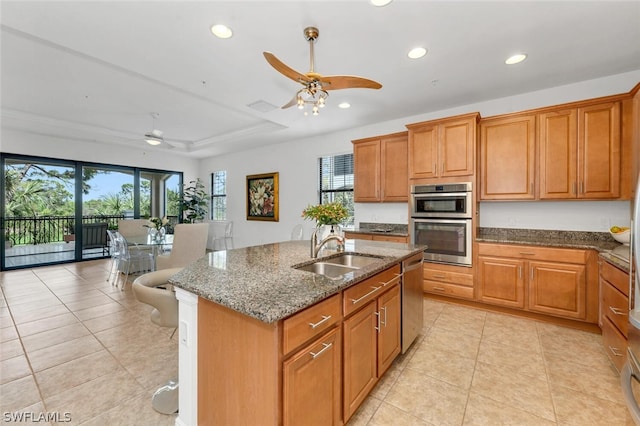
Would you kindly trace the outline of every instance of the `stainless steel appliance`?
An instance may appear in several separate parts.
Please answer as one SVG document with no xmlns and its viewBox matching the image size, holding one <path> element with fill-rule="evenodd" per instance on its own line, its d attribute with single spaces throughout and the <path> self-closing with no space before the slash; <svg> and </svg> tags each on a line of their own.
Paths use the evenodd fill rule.
<svg viewBox="0 0 640 426">
<path fill-rule="evenodd" d="M 402 316 L 401 321 L 402 335 L 401 337 L 402 353 L 406 352 L 421 330 L 423 326 L 423 279 L 422 256 L 420 253 L 409 258 L 402 262 L 402 288 L 401 292 L 402 308 Z"/>
<path fill-rule="evenodd" d="M 634 381 L 640 382 L 640 176 L 636 190 L 634 203 L 632 207 L 630 250 L 629 312 L 628 345 L 627 361 L 623 367 L 621 374 L 621 383 L 626 402 L 635 424 L 640 425 L 640 410 L 639 401 L 635 398 L 632 387 Z"/>
<path fill-rule="evenodd" d="M 423 260 L 457 265 L 468 266 L 472 265 L 472 182 L 435 185 L 413 185 L 410 205 L 411 215 L 409 222 L 411 243 L 425 245 L 429 247 L 424 251 Z"/>
</svg>

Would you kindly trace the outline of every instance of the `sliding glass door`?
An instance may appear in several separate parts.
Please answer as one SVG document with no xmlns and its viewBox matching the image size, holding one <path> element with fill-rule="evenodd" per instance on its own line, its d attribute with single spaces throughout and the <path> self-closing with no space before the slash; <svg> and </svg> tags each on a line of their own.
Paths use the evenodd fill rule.
<svg viewBox="0 0 640 426">
<path fill-rule="evenodd" d="M 2 154 L 2 188 L 0 192 L 2 213 L 2 234 L 6 243 L 0 249 L 0 266 L 2 270 L 107 257 L 109 253 L 106 229 L 117 229 L 119 220 L 132 218 L 167 217 L 175 224 L 180 216 L 178 200 L 182 181 L 182 173 L 44 158 Z"/>
</svg>

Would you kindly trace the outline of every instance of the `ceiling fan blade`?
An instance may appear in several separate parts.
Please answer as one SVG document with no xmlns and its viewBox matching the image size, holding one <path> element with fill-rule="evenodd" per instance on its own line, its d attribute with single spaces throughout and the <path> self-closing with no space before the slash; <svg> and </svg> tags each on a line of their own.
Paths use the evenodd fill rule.
<svg viewBox="0 0 640 426">
<path fill-rule="evenodd" d="M 289 78 L 297 82 L 304 84 L 310 82 L 309 78 L 305 75 L 291 68 L 285 64 L 277 58 L 270 52 L 263 52 L 263 54 L 269 64 L 279 72 Z"/>
<path fill-rule="evenodd" d="M 375 81 L 361 77 L 355 76 L 323 76 L 318 80 L 320 80 L 325 90 L 335 90 L 351 88 L 360 88 L 379 89 L 383 86 Z"/>
<path fill-rule="evenodd" d="M 285 109 L 295 105 L 297 104 L 297 96 L 294 96 L 289 102 L 281 107 L 281 109 Z"/>
</svg>

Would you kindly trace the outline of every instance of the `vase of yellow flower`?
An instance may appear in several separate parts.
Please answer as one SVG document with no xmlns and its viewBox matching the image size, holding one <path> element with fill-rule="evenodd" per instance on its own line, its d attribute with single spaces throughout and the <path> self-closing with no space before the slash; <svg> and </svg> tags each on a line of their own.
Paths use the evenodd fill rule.
<svg viewBox="0 0 640 426">
<path fill-rule="evenodd" d="M 341 223 L 347 219 L 349 214 L 347 208 L 342 204 L 338 202 L 326 203 L 328 204 L 310 205 L 302 211 L 302 218 L 316 221 L 317 233 L 320 238 L 323 239 L 330 235 L 336 235 L 341 236 L 342 232 Z M 334 242 L 329 243 L 326 247 L 331 248 L 338 243 Z"/>
</svg>

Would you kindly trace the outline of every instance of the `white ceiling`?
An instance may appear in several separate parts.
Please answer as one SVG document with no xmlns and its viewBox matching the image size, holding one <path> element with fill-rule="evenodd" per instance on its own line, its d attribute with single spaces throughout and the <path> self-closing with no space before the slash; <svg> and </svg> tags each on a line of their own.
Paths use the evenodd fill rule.
<svg viewBox="0 0 640 426">
<path fill-rule="evenodd" d="M 3 127 L 70 138 L 147 147 L 141 136 L 154 128 L 150 112 L 160 113 L 154 127 L 163 131 L 168 144 L 155 148 L 197 158 L 318 135 L 379 122 L 640 69 L 640 1 L 621 2 L 605 1 L 536 2 L 422 1 L 397 0 L 383 8 L 372 7 L 367 0 L 335 1 L 102 1 L 1 1 L 1 99 Z M 303 73 L 309 70 L 309 48 L 302 31 L 306 26 L 317 26 L 321 34 L 315 46 L 315 70 L 326 75 L 358 75 L 381 82 L 382 90 L 349 89 L 330 92 L 328 104 L 317 117 L 303 115 L 296 107 L 261 112 L 247 106 L 259 100 L 278 106 L 288 103 L 300 86 L 272 69 L 261 53 L 269 50 L 287 65 Z M 235 36 L 224 41 L 213 36 L 208 28 L 220 22 L 232 27 Z M 508 68 L 503 61 L 514 52 L 527 52 L 528 60 Z M 410 61 L 405 54 L 419 44 L 430 50 L 424 58 Z M 336 107 L 342 100 L 353 104 L 347 111 Z"/>
</svg>

